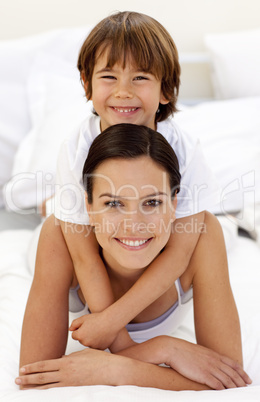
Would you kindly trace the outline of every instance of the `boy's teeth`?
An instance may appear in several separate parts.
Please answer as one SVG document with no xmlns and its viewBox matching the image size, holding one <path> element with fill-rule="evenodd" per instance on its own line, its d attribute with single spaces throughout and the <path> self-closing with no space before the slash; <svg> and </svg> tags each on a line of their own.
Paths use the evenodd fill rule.
<svg viewBox="0 0 260 402">
<path fill-rule="evenodd" d="M 136 247 L 142 245 L 148 241 L 146 240 L 134 240 L 136 241 L 130 240 L 122 239 L 121 242 L 126 245 L 133 247 Z"/>
<path fill-rule="evenodd" d="M 135 108 L 117 108 L 115 107 L 114 109 L 119 112 L 121 113 L 125 113 L 129 112 L 134 111 L 137 109 Z"/>
</svg>

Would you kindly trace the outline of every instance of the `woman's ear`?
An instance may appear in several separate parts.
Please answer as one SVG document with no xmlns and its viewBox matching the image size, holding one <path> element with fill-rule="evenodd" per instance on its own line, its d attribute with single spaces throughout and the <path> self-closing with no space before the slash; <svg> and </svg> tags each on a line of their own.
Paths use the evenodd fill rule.
<svg viewBox="0 0 260 402">
<path fill-rule="evenodd" d="M 172 214 L 171 219 L 173 223 L 176 219 L 175 210 L 176 212 L 177 204 L 177 195 L 175 194 L 173 199 L 172 200 Z"/>
<path fill-rule="evenodd" d="M 91 205 L 88 201 L 88 197 L 86 192 L 85 195 L 85 202 L 86 208 L 88 213 L 90 226 L 95 226 L 94 223 L 92 212 L 92 203 Z"/>
</svg>

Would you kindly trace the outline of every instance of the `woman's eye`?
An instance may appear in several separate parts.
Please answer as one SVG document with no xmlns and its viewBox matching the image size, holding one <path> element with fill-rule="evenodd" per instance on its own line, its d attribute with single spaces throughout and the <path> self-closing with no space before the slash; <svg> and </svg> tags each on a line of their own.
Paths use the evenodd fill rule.
<svg viewBox="0 0 260 402">
<path fill-rule="evenodd" d="M 161 205 L 162 203 L 162 201 L 160 200 L 154 199 L 153 199 L 146 201 L 144 204 L 144 206 L 152 207 L 156 207 Z"/>
<path fill-rule="evenodd" d="M 111 208 L 114 208 L 122 206 L 121 202 L 116 200 L 111 200 L 113 201 L 109 201 L 105 202 L 105 205 Z"/>
</svg>

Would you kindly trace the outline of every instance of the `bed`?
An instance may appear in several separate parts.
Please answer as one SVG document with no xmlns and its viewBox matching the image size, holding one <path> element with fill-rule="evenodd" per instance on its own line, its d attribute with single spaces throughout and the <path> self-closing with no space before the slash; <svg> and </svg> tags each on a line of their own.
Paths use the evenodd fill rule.
<svg viewBox="0 0 260 402">
<path fill-rule="evenodd" d="M 221 186 L 221 203 L 213 212 L 217 215 L 223 229 L 228 255 L 231 282 L 241 321 L 244 361 L 245 368 L 253 380 L 253 384 L 245 388 L 220 391 L 187 391 L 177 392 L 131 386 L 112 387 L 100 386 L 58 388 L 45 391 L 20 391 L 13 381 L 18 371 L 20 334 L 24 310 L 33 275 L 34 249 L 41 220 L 39 205 L 55 191 L 55 171 L 57 152 L 62 141 L 91 109 L 91 105 L 86 103 L 75 65 L 79 46 L 91 27 L 86 27 L 55 30 L 25 38 L 0 42 L 0 106 L 1 110 L 0 129 L 0 301 L 0 400 L 4 402 L 15 401 L 105 401 L 174 401 L 179 402 L 194 401 L 260 401 L 260 181 L 260 53 L 256 54 L 255 49 L 260 49 L 260 30 L 205 36 L 206 53 L 197 57 L 181 54 L 182 63 L 198 62 L 209 63 L 211 67 L 215 98 L 191 105 L 181 100 L 176 120 L 182 127 L 200 139 L 205 155 Z M 195 341 L 192 312 L 174 335 Z M 247 54 L 247 66 L 236 63 L 242 46 Z M 69 338 L 67 352 L 78 350 L 79 345 Z M 241 77 L 246 77 L 246 82 L 242 85 Z M 51 200 L 47 209 L 52 210 Z M 70 319 L 76 318 L 71 314 Z"/>
</svg>

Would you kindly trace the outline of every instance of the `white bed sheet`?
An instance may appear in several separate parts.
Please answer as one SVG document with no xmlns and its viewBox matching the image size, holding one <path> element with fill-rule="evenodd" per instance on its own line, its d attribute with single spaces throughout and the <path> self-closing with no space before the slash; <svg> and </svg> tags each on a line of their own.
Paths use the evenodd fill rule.
<svg viewBox="0 0 260 402">
<path fill-rule="evenodd" d="M 166 391 L 150 388 L 141 388 L 134 386 L 122 386 L 118 387 L 98 386 L 59 388 L 47 390 L 40 390 L 20 391 L 14 382 L 18 369 L 20 334 L 24 310 L 32 278 L 27 261 L 27 251 L 34 232 L 30 230 L 12 230 L 0 232 L 0 253 L 1 257 L 0 270 L 0 401 L 6 402 L 15 401 L 23 402 L 38 401 L 89 401 L 109 402 L 124 401 L 141 401 L 145 400 L 165 402 L 172 401 L 180 402 L 191 401 L 245 401 L 260 401 L 260 395 L 260 294 L 259 290 L 260 282 L 260 249 L 256 242 L 246 238 L 242 238 L 234 235 L 228 252 L 229 260 L 231 281 L 237 303 L 241 321 L 243 341 L 245 368 L 253 380 L 253 385 L 246 388 L 235 389 L 223 391 L 203 391 L 199 392 L 189 391 Z M 176 335 L 189 339 L 193 339 L 192 328 L 193 330 L 192 313 Z M 68 351 L 75 351 L 75 342 L 69 339 Z"/>
</svg>

